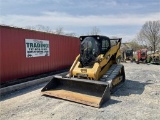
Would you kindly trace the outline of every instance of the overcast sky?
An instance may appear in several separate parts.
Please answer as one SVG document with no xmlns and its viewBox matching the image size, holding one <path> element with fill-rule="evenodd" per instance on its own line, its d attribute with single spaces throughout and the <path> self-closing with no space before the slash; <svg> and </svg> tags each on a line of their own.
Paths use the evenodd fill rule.
<svg viewBox="0 0 160 120">
<path fill-rule="evenodd" d="M 64 31 L 70 33 L 75 33 L 78 35 L 86 34 L 90 32 L 94 26 L 100 29 L 100 33 L 109 37 L 113 36 L 122 37 L 124 41 L 128 41 L 132 40 L 139 31 L 144 23 L 147 21 L 160 20 L 160 0 L 0 0 L 0 24 L 14 25 L 15 26 L 22 27 L 40 25 L 49 26 L 53 31 L 58 27 L 63 27 Z"/>
</svg>

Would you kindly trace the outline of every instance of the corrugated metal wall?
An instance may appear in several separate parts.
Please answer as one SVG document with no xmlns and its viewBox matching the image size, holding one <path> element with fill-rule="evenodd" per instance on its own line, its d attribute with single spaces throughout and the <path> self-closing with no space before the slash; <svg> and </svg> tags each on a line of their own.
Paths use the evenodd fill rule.
<svg viewBox="0 0 160 120">
<path fill-rule="evenodd" d="M 1 64 L 0 69 L 0 77 L 1 83 L 9 80 L 13 80 L 19 78 L 21 78 L 37 74 L 63 69 L 70 66 L 73 62 L 75 58 L 79 53 L 79 46 L 80 42 L 78 38 L 65 36 L 57 35 L 29 30 L 22 29 L 18 28 L 14 28 L 5 26 L 0 26 L 0 60 Z M 45 40 L 49 40 L 50 54 L 50 56 L 37 57 L 27 58 L 26 57 L 25 39 L 34 39 Z"/>
</svg>

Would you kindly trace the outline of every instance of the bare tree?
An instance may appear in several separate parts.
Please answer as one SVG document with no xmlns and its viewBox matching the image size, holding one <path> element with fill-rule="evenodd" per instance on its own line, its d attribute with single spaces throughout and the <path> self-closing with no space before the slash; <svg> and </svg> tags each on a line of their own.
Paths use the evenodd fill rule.
<svg viewBox="0 0 160 120">
<path fill-rule="evenodd" d="M 53 31 L 49 28 L 51 27 L 41 25 L 37 25 L 35 26 L 27 26 L 24 28 L 28 29 L 33 30 L 46 32 L 56 34 L 63 35 L 76 37 L 76 34 L 74 33 L 64 33 L 63 27 L 57 27 L 55 31 Z"/>
<path fill-rule="evenodd" d="M 144 45 L 137 44 L 139 43 L 134 39 L 130 42 L 129 43 L 132 50 L 133 48 L 133 51 L 136 51 L 143 48 Z"/>
<path fill-rule="evenodd" d="M 35 26 L 37 30 L 47 32 L 51 32 L 52 31 L 49 26 L 39 25 L 37 25 Z"/>
<path fill-rule="evenodd" d="M 90 34 L 92 35 L 96 35 L 100 34 L 100 29 L 95 26 L 96 27 L 93 27 Z"/>
<path fill-rule="evenodd" d="M 147 45 L 152 47 L 154 52 L 155 52 L 158 46 L 159 43 L 160 45 L 160 20 L 156 21 L 149 21 L 147 22 L 143 25 L 141 30 L 138 36 L 138 40 L 142 42 L 143 43 L 144 41 Z"/>
<path fill-rule="evenodd" d="M 63 27 L 57 27 L 55 31 L 56 34 L 63 35 L 64 33 Z"/>
<path fill-rule="evenodd" d="M 76 33 L 68 33 L 64 35 L 75 37 L 76 37 Z"/>
<path fill-rule="evenodd" d="M 51 34 L 52 30 L 51 31 L 50 27 L 42 25 L 38 25 L 34 26 L 26 26 L 25 28 L 32 30 L 34 30 L 46 32 L 50 32 Z"/>
<path fill-rule="evenodd" d="M 34 30 L 35 30 L 35 26 L 26 26 L 25 29 Z"/>
</svg>

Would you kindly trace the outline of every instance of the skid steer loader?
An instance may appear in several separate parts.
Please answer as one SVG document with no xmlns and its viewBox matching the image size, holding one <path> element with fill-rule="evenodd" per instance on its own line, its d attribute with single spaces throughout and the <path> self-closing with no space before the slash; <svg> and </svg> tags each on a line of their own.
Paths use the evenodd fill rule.
<svg viewBox="0 0 160 120">
<path fill-rule="evenodd" d="M 80 38 L 81 44 L 80 49 L 80 53 L 76 58 L 69 71 L 70 72 L 67 72 L 55 75 L 51 81 L 41 90 L 42 94 L 48 96 L 52 96 L 58 98 L 64 99 L 96 107 L 101 107 L 101 105 L 105 102 L 110 99 L 110 93 L 112 93 L 122 85 L 125 80 L 125 75 L 124 66 L 120 64 L 119 64 L 121 57 L 120 49 L 121 43 L 121 38 L 111 39 L 105 36 L 95 35 L 92 35 L 88 36 L 81 36 Z"/>
</svg>

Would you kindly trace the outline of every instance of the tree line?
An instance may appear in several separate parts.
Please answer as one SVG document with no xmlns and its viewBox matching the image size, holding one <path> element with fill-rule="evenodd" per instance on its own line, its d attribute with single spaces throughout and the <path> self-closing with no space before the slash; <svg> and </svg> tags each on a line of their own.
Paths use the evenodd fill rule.
<svg viewBox="0 0 160 120">
<path fill-rule="evenodd" d="M 160 51 L 160 20 L 156 20 L 158 21 L 149 21 L 145 22 L 143 26 L 142 27 L 139 32 L 134 39 L 129 42 L 129 43 L 131 47 L 131 49 L 133 49 L 135 51 L 139 49 L 144 48 L 144 47 L 149 49 L 155 53 L 155 52 L 158 48 Z M 79 36 L 75 33 L 67 33 L 65 32 L 63 27 L 58 27 L 54 30 L 53 31 L 50 27 L 42 25 L 38 25 L 34 26 L 26 26 L 25 29 L 27 29 L 41 31 L 55 34 L 64 35 L 77 37 Z M 81 35 L 96 35 L 100 34 L 100 29 L 98 27 L 94 26 L 95 27 L 92 27 L 90 31 L 88 33 L 84 34 Z"/>
<path fill-rule="evenodd" d="M 63 35 L 72 36 L 77 37 L 79 36 L 75 33 L 66 33 L 63 27 L 60 26 L 58 27 L 54 30 L 53 31 L 50 27 L 42 25 L 38 25 L 34 26 L 26 26 L 25 28 L 27 29 L 40 31 L 45 32 L 56 34 Z M 100 29 L 97 27 L 95 26 L 91 28 L 91 31 L 84 35 L 96 35 L 100 34 Z"/>
<path fill-rule="evenodd" d="M 134 51 L 144 48 L 148 48 L 150 50 L 155 52 L 158 49 L 160 49 L 160 20 L 156 20 L 158 21 L 148 21 L 143 24 L 139 32 L 134 39 L 129 42 L 129 43 L 131 47 Z M 56 34 L 72 36 L 78 37 L 79 36 L 75 34 L 77 33 L 66 33 L 64 32 L 64 28 L 62 27 L 57 27 L 54 31 L 49 28 L 51 27 L 40 25 L 36 25 L 38 26 L 28 26 L 25 28 L 29 29 L 42 31 L 47 32 L 48 32 Z M 96 35 L 100 34 L 101 31 L 100 30 L 98 27 L 94 26 L 95 27 L 92 27 L 90 31 L 88 33 L 84 34 L 81 35 Z"/>
</svg>

